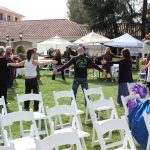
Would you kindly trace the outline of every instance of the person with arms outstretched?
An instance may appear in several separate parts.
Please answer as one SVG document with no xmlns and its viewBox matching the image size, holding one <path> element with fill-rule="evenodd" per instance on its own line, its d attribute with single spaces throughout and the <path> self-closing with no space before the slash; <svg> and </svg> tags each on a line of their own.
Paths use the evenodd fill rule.
<svg viewBox="0 0 150 150">
<path fill-rule="evenodd" d="M 25 68 L 25 92 L 26 94 L 31 93 L 32 89 L 33 91 L 33 93 L 37 93 L 38 95 L 39 91 L 39 88 L 37 78 L 37 73 L 36 69 L 38 65 L 41 66 L 42 66 L 53 63 L 57 63 L 56 61 L 52 61 L 52 60 L 45 62 L 41 62 L 34 60 L 33 60 L 35 53 L 34 49 L 28 49 L 27 54 L 27 60 L 22 61 L 19 63 L 8 63 L 8 65 L 6 66 L 19 67 L 24 66 Z M 38 101 L 34 101 L 34 110 L 37 111 L 38 111 L 39 107 L 39 103 Z M 25 101 L 24 104 L 24 108 L 27 110 L 29 110 L 29 105 L 30 101 Z"/>
<path fill-rule="evenodd" d="M 72 65 L 74 65 L 74 80 L 72 85 L 72 89 L 74 93 L 74 94 L 76 98 L 77 91 L 80 84 L 83 91 L 84 87 L 86 89 L 88 89 L 87 74 L 87 69 L 90 65 L 91 66 L 100 71 L 104 73 L 105 75 L 105 70 L 101 69 L 98 65 L 94 64 L 91 59 L 86 56 L 85 57 L 84 49 L 81 47 L 80 46 L 77 50 L 78 56 L 76 56 L 72 58 L 65 64 L 61 67 L 55 70 L 54 72 L 59 72 Z M 86 106 L 86 102 L 85 100 L 85 104 Z"/>
</svg>

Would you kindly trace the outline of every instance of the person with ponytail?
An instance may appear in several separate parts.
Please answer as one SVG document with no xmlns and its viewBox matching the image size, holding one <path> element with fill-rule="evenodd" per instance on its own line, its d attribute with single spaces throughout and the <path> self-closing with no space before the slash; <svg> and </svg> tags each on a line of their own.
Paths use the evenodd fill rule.
<svg viewBox="0 0 150 150">
<path fill-rule="evenodd" d="M 36 69 L 38 65 L 41 66 L 42 66 L 53 63 L 57 63 L 56 61 L 52 61 L 52 60 L 45 62 L 41 62 L 34 60 L 33 60 L 35 53 L 34 49 L 28 49 L 27 52 L 26 57 L 27 59 L 23 61 L 22 61 L 19 63 L 8 63 L 8 65 L 6 66 L 19 67 L 24 66 L 25 70 L 25 91 L 26 95 L 28 93 L 34 92 L 32 93 L 39 93 L 39 88 L 37 78 L 37 73 Z M 34 110 L 37 111 L 38 111 L 39 107 L 39 103 L 38 101 L 34 101 Z M 24 106 L 25 109 L 28 110 L 29 110 L 29 105 L 30 101 L 25 101 Z"/>
</svg>

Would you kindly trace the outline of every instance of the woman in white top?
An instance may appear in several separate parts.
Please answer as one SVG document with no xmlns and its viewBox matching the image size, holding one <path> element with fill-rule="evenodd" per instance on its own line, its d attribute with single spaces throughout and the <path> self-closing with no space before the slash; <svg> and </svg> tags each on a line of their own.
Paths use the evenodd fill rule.
<svg viewBox="0 0 150 150">
<path fill-rule="evenodd" d="M 28 49 L 26 57 L 27 57 L 27 60 L 23 61 L 22 61 L 19 63 L 8 63 L 8 66 L 17 67 L 19 67 L 24 66 L 25 68 L 25 93 L 28 94 L 26 93 L 31 93 L 33 89 L 33 93 L 39 93 L 39 88 L 37 78 L 37 74 L 36 69 L 39 64 L 41 66 L 53 63 L 55 64 L 58 62 L 54 61 L 50 60 L 51 61 L 43 62 L 39 62 L 35 60 L 33 60 L 35 54 L 34 49 Z M 39 108 L 39 104 L 38 101 L 34 101 L 34 109 L 36 112 Z M 29 110 L 29 107 L 30 101 L 26 101 L 24 104 L 24 108 L 27 110 Z"/>
</svg>

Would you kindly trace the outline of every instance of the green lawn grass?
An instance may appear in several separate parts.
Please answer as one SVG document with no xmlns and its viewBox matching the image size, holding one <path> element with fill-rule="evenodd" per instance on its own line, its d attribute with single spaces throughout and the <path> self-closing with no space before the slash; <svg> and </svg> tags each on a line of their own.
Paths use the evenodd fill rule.
<svg viewBox="0 0 150 150">
<path fill-rule="evenodd" d="M 41 78 L 39 82 L 39 87 L 43 97 L 44 105 L 45 106 L 53 107 L 54 105 L 54 101 L 52 92 L 54 91 L 69 90 L 71 89 L 73 78 L 70 78 L 66 77 L 66 81 L 63 81 L 59 75 L 56 76 L 56 80 L 52 80 L 51 77 L 50 72 L 41 71 Z M 92 76 L 90 72 L 88 78 L 89 88 L 93 87 L 97 87 L 101 86 L 104 92 L 104 96 L 107 98 L 112 97 L 115 103 L 116 104 L 117 92 L 117 86 L 118 86 L 117 82 L 113 82 L 109 81 L 106 82 L 105 83 L 103 78 L 100 79 L 94 78 Z M 24 79 L 20 78 L 14 81 L 14 85 L 13 88 L 9 89 L 8 92 L 8 101 L 9 103 L 7 107 L 9 113 L 10 112 L 17 111 L 18 109 L 16 97 L 17 94 L 23 94 L 24 92 Z M 92 126 L 91 124 L 87 125 L 84 124 L 85 115 L 81 115 L 81 118 L 84 130 L 90 133 L 90 137 L 85 139 L 86 145 L 88 150 L 93 150 L 91 149 L 98 150 L 101 148 L 99 146 L 92 148 L 91 146 L 92 130 Z M 83 93 L 80 87 L 77 95 L 77 104 L 79 108 L 85 111 Z M 119 116 L 120 116 L 124 114 L 124 112 L 123 108 L 122 108 L 117 105 L 116 106 L 117 110 Z M 18 127 L 16 124 L 16 126 L 13 130 L 17 136 L 18 132 Z M 138 76 L 134 76 L 135 78 Z"/>
</svg>

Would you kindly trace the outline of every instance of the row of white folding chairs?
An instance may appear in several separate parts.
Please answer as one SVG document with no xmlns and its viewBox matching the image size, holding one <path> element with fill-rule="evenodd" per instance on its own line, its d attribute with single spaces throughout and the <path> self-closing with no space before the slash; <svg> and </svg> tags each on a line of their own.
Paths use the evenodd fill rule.
<svg viewBox="0 0 150 150">
<path fill-rule="evenodd" d="M 35 100 L 39 102 L 39 110 L 35 112 L 34 111 L 34 116 L 37 121 L 38 119 L 38 124 L 39 134 L 44 134 L 48 135 L 48 130 L 46 121 L 47 117 L 45 114 L 43 102 L 42 98 L 42 94 L 41 93 L 37 94 L 32 93 L 30 94 L 26 94 L 18 95 L 17 93 L 17 99 L 19 111 L 22 111 L 23 110 L 23 106 L 22 103 L 24 103 L 26 101 L 33 101 Z M 59 91 L 55 92 L 55 90 L 53 93 L 55 105 L 59 105 L 60 104 L 60 100 L 62 100 L 62 98 L 67 98 L 65 97 L 69 98 L 69 102 L 70 102 L 70 98 L 71 99 L 75 106 L 78 116 L 82 114 L 84 114 L 84 112 L 83 111 L 78 109 L 77 106 L 74 94 L 72 90 L 68 90 L 70 91 Z M 3 113 L 7 113 L 6 107 L 4 101 L 3 104 L 2 103 L 4 110 L 3 108 Z M 42 130 L 41 125 L 41 120 L 45 121 L 44 122 L 44 130 Z M 59 116 L 59 121 L 61 126 L 62 126 L 60 117 Z M 22 128 L 24 127 L 21 124 Z M 3 96 L 2 99 L 4 99 Z M 21 136 L 23 136 L 22 134 Z M 80 117 L 79 118 L 80 120 Z"/>
<path fill-rule="evenodd" d="M 71 91 L 62 91 L 58 92 L 54 92 L 54 96 L 55 104 L 58 105 L 59 105 L 58 100 L 59 98 L 64 97 L 70 97 L 72 98 L 72 102 L 74 103 L 76 110 L 78 110 L 77 107 L 73 92 L 74 91 L 69 92 Z M 102 100 L 104 99 L 104 96 L 101 88 L 92 88 L 90 89 L 89 89 L 88 93 L 89 95 L 94 94 L 99 94 L 101 98 L 99 99 Z M 101 107 L 102 108 L 98 108 L 96 109 L 100 111 L 103 110 L 112 109 L 112 107 L 110 107 L 107 105 L 106 104 L 103 108 Z M 26 94 L 25 96 L 22 96 L 27 98 L 25 98 L 26 100 L 29 99 L 31 98 L 29 96 L 28 98 Z M 81 113 L 81 111 L 77 111 L 78 115 L 82 114 Z M 59 115 L 59 121 L 61 122 L 62 120 Z M 86 111 L 86 117 L 88 112 L 89 111 Z M 96 131 L 92 130 L 94 131 L 93 134 L 94 136 L 94 132 Z M 80 118 L 79 115 L 78 118 Z M 70 115 L 69 112 L 68 114 Z M 20 98 L 22 99 L 22 97 Z M 22 102 L 24 101 L 20 101 Z M 34 99 L 35 101 L 35 98 Z"/>
<path fill-rule="evenodd" d="M 85 149 L 83 147 L 82 149 L 83 143 L 81 145 L 82 139 L 81 142 L 80 143 L 79 136 L 80 127 L 78 123 L 77 127 L 78 125 L 78 130 L 77 128 L 75 129 L 72 127 L 62 130 L 64 129 L 62 129 L 56 132 L 55 130 L 50 131 L 53 133 L 51 135 L 42 140 L 39 139 L 39 136 L 36 124 L 33 113 L 32 111 L 26 112 L 28 111 L 21 111 L 23 112 L 18 111 L 18 112 L 9 113 L 5 115 L 1 115 L 0 118 L 0 125 L 4 142 L 5 147 L 0 147 L 0 149 L 8 149 L 11 143 L 12 144 L 14 145 L 14 150 L 26 150 L 30 149 L 35 150 L 46 150 L 54 148 L 57 148 L 60 144 L 60 146 L 66 144 L 76 144 L 79 150 Z M 31 129 L 30 132 L 30 136 L 23 137 L 9 140 L 8 137 L 7 133 L 5 129 L 6 126 L 11 126 L 14 122 L 18 122 L 19 121 L 32 121 Z M 60 115 L 61 114 L 64 112 L 66 113 L 67 112 L 74 114 L 74 117 L 78 118 L 77 117 L 75 114 L 75 111 L 74 106 L 64 106 L 57 106 L 51 109 L 47 107 L 48 115 L 52 117 L 54 114 L 58 114 L 58 110 Z M 50 123 L 52 126 L 52 121 L 50 117 Z M 51 112 L 53 112 L 53 115 L 50 115 Z M 76 119 L 76 123 L 77 125 L 77 121 Z"/>
<path fill-rule="evenodd" d="M 84 89 L 85 96 L 87 103 L 87 109 L 90 114 L 91 119 L 92 121 L 93 127 L 92 146 L 98 145 L 96 144 L 99 143 L 102 149 L 103 150 L 105 150 L 111 147 L 113 147 L 123 145 L 120 149 L 125 149 L 125 146 L 127 149 L 127 139 L 130 144 L 131 148 L 135 149 L 134 143 L 133 142 L 132 137 L 129 131 L 128 125 L 126 121 L 127 120 L 118 119 L 117 111 L 116 110 L 113 99 L 111 98 L 108 100 L 107 101 L 104 97 L 98 100 L 94 101 L 93 102 L 90 98 L 90 95 L 94 94 L 98 94 L 98 93 L 94 88 L 92 89 Z M 106 143 L 108 142 L 112 142 L 112 131 L 117 129 L 117 130 L 121 130 L 120 131 L 121 140 L 112 144 L 112 143 L 107 145 Z M 102 120 L 98 120 L 99 118 L 99 112 L 103 111 L 101 110 L 106 110 L 108 113 L 108 110 L 111 110 L 110 117 L 107 119 L 103 121 Z M 103 136 L 106 132 L 109 132 L 108 137 L 104 139 Z M 122 133 L 123 128 L 127 132 L 125 136 L 123 131 Z M 123 122 L 124 126 L 120 126 Z M 96 134 L 98 138 L 98 140 L 96 140 L 96 139 Z M 107 129 L 107 125 L 109 124 L 109 126 Z M 119 124 L 119 126 L 116 125 Z M 98 116 L 97 114 L 98 111 Z"/>
<path fill-rule="evenodd" d="M 26 94 L 18 95 L 17 93 L 17 97 L 18 109 L 19 111 L 23 111 L 23 103 L 26 101 L 33 101 L 35 100 L 39 102 L 39 110 L 35 112 L 33 112 L 35 120 L 39 121 L 38 122 L 38 126 L 39 134 L 42 135 L 40 134 L 44 134 L 48 135 L 48 131 L 47 124 L 46 119 L 47 121 L 47 116 L 45 114 L 43 102 L 42 98 L 42 94 L 41 93 L 37 94 L 32 93 L 30 94 Z M 2 106 L 2 109 L 1 114 L 3 115 L 7 114 L 7 111 L 3 95 L 0 99 L 0 106 Z M 22 122 L 20 122 L 21 130 L 20 134 L 22 134 L 19 136 L 24 136 L 22 130 L 23 132 L 23 126 Z M 44 123 L 44 130 L 42 130 L 41 123 L 42 119 Z"/>
<path fill-rule="evenodd" d="M 73 106 L 74 103 L 72 103 L 72 107 L 74 107 L 74 111 L 72 110 L 69 112 L 68 113 L 69 109 L 65 108 L 66 109 L 62 109 L 64 110 L 60 112 L 61 106 L 58 105 L 53 108 L 52 110 L 50 109 L 47 108 L 47 112 L 47 114 L 49 114 L 48 112 L 50 112 L 50 114 L 51 114 L 55 115 L 53 114 L 60 116 L 62 112 L 62 114 L 68 114 L 73 115 L 75 116 L 74 112 L 76 112 L 76 108 L 74 104 Z M 89 134 L 81 130 L 82 128 L 82 126 L 80 120 L 78 122 L 79 115 L 78 117 L 74 117 L 74 118 L 78 118 L 74 120 L 73 118 L 73 120 L 74 124 L 78 124 L 78 129 L 77 127 L 79 135 L 79 137 L 81 138 L 82 146 L 83 144 L 83 149 L 87 150 L 86 149 L 85 143 L 84 141 L 84 137 L 90 136 L 89 135 Z M 23 103 L 23 99 L 33 99 L 33 94 L 29 95 L 31 96 L 29 97 L 28 93 L 27 95 L 21 96 L 18 98 L 22 99 L 21 103 L 22 101 Z M 21 131 L 20 129 L 21 133 L 21 136 L 24 136 L 25 135 L 23 131 L 22 124 L 22 122 L 21 124 Z M 51 132 L 53 131 L 54 133 L 54 129 L 52 125 L 51 127 Z M 51 120 L 51 121 L 49 121 L 50 123 L 51 126 L 52 122 L 51 123 L 52 120 L 50 119 L 52 118 L 48 119 Z M 51 115 L 48 115 L 49 117 L 51 116 L 52 117 Z M 63 127 L 62 125 L 61 128 Z M 70 105 L 69 107 L 71 107 Z M 19 121 L 21 122 L 23 121 Z M 27 98 L 24 98 L 25 97 Z M 51 112 L 50 111 L 51 110 Z"/>
</svg>

